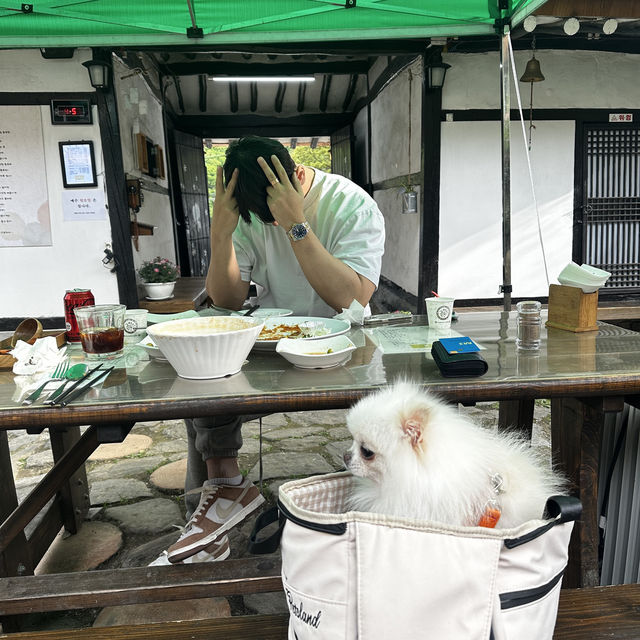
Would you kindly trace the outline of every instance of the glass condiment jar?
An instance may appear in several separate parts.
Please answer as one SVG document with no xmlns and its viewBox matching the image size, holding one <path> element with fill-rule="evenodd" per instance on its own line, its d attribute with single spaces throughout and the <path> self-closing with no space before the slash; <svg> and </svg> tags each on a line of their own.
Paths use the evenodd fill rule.
<svg viewBox="0 0 640 640">
<path fill-rule="evenodd" d="M 541 342 L 541 326 L 542 322 L 541 315 L 541 303 L 537 301 L 523 301 L 516 304 L 517 314 L 517 324 L 516 347 L 521 350 L 539 350 Z"/>
</svg>

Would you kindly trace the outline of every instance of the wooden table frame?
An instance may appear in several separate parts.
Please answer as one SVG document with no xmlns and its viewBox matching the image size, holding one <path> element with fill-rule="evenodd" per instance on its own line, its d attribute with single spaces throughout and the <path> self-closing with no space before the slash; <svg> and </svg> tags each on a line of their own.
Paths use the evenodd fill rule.
<svg viewBox="0 0 640 640">
<path fill-rule="evenodd" d="M 372 386 L 345 386 L 333 389 L 312 388 L 299 391 L 262 391 L 193 398 L 157 398 L 150 400 L 105 401 L 97 405 L 88 403 L 71 405 L 63 409 L 10 407 L 0 410 L 0 474 L 7 469 L 8 451 L 6 430 L 26 428 L 38 432 L 49 427 L 55 465 L 18 508 L 12 479 L 9 487 L 0 500 L 0 575 L 15 576 L 28 574 L 50 542 L 51 533 L 62 525 L 73 532 L 87 507 L 86 480 L 82 470 L 84 462 L 100 443 L 121 441 L 135 422 L 228 414 L 261 414 L 279 412 L 346 408 L 378 387 Z M 552 399 L 552 443 L 559 462 L 568 472 L 584 505 L 583 519 L 576 526 L 570 549 L 570 563 L 564 586 L 592 586 L 598 583 L 596 501 L 601 430 L 605 413 L 621 410 L 625 401 L 637 406 L 640 392 L 640 366 L 637 370 L 606 374 L 606 380 L 598 374 L 564 376 L 561 380 L 545 377 L 523 380 L 503 379 L 467 379 L 424 381 L 424 387 L 435 386 L 439 395 L 447 400 L 467 405 L 483 401 L 501 402 L 500 423 L 530 429 L 534 400 L 540 398 Z M 23 531 L 27 523 L 54 495 L 61 514 L 47 529 L 47 536 L 40 532 L 35 544 L 27 545 Z M 121 592 L 114 582 L 114 591 L 123 594 L 123 602 L 134 602 L 131 592 L 140 589 L 142 601 L 169 599 L 176 587 L 170 582 L 150 595 L 143 583 L 134 588 L 136 570 L 119 570 L 115 573 L 129 586 Z M 10 603 L 11 592 L 0 593 L 0 616 L 19 613 Z M 90 572 L 76 578 L 88 588 L 92 582 L 99 583 L 103 572 Z M 83 435 L 79 436 L 79 425 L 91 425 Z M 12 593 L 17 593 L 17 584 L 12 577 Z M 73 608 L 73 599 L 65 598 L 65 604 Z M 179 568 L 187 573 L 195 566 Z M 258 560 L 253 566 L 259 574 Z M 235 588 L 245 589 L 239 582 Z M 35 579 L 25 578 L 32 585 Z"/>
</svg>

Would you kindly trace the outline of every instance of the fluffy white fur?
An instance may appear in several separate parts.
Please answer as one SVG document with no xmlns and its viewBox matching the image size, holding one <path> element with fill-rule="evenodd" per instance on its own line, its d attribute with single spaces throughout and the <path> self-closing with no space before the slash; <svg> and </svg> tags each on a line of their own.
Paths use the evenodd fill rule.
<svg viewBox="0 0 640 640">
<path fill-rule="evenodd" d="M 514 435 L 493 433 L 462 416 L 456 410 L 410 383 L 400 382 L 360 401 L 347 413 L 347 425 L 354 439 L 352 447 L 345 455 L 346 467 L 358 478 L 348 504 L 350 509 L 466 526 L 477 525 L 490 499 L 495 498 L 502 510 L 497 527 L 511 528 L 531 519 L 542 518 L 547 497 L 567 492 L 566 481 L 524 440 Z M 497 496 L 490 477 L 497 472 L 503 479 L 502 492 Z"/>
</svg>

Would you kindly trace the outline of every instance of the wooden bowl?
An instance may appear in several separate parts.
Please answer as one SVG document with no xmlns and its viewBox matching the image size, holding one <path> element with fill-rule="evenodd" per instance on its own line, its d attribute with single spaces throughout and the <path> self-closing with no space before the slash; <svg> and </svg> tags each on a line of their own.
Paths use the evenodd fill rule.
<svg viewBox="0 0 640 640">
<path fill-rule="evenodd" d="M 35 318 L 27 318 L 20 323 L 14 332 L 10 342 L 10 347 L 15 347 L 18 340 L 22 340 L 30 344 L 34 344 L 35 341 L 43 335 L 43 328 L 40 322 Z"/>
</svg>

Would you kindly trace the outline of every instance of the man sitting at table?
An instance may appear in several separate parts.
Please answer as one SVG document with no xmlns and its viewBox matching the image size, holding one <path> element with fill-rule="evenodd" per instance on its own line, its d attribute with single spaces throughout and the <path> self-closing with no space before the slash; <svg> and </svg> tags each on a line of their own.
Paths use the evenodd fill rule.
<svg viewBox="0 0 640 640">
<path fill-rule="evenodd" d="M 294 163 L 286 148 L 276 140 L 251 136 L 232 143 L 227 150 L 224 168 L 219 167 L 210 233 L 212 256 L 206 280 L 207 291 L 216 306 L 237 310 L 241 308 L 247 297 L 251 280 L 257 285 L 260 306 L 292 309 L 295 315 L 331 317 L 356 300 L 366 307 L 378 283 L 384 246 L 384 219 L 375 202 L 366 192 L 346 178 Z M 188 447 L 186 498 L 189 520 L 180 539 L 167 550 L 169 562 L 221 560 L 229 554 L 227 532 L 263 502 L 259 489 L 241 475 L 237 461 L 238 451 L 242 444 L 240 415 L 187 419 Z M 194 505 L 198 492 L 201 500 Z"/>
</svg>

